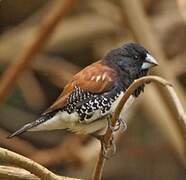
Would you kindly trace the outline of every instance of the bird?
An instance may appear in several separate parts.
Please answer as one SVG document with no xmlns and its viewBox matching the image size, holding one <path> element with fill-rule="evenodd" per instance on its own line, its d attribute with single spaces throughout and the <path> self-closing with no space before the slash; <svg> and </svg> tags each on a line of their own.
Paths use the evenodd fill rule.
<svg viewBox="0 0 186 180">
<path fill-rule="evenodd" d="M 120 100 L 129 86 L 130 86 L 133 81 L 141 77 L 148 75 L 150 69 L 158 65 L 157 60 L 142 46 L 136 43 L 126 43 L 120 47 L 110 51 L 100 60 L 89 65 L 75 75 L 64 88 L 61 94 L 57 99 L 38 119 L 23 126 L 8 137 L 11 138 L 19 135 L 27 131 L 45 131 L 59 129 L 65 129 L 78 134 L 88 134 L 98 136 L 103 136 L 108 128 L 108 121 L 115 110 Z M 122 110 L 122 112 L 126 112 L 133 102 L 144 90 L 145 85 L 141 85 L 130 96 Z"/>
</svg>

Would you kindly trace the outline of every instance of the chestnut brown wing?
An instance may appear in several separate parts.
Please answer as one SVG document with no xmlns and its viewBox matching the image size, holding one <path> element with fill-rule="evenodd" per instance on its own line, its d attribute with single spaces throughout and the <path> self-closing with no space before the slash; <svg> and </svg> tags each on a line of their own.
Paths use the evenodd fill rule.
<svg viewBox="0 0 186 180">
<path fill-rule="evenodd" d="M 75 86 L 76 86 L 80 87 L 83 91 L 87 91 L 96 94 L 103 93 L 109 90 L 113 86 L 117 76 L 117 72 L 113 69 L 101 61 L 98 61 L 98 62 L 88 66 L 75 75 L 71 81 L 66 85 L 62 93 L 54 103 L 45 113 L 53 111 L 57 109 L 61 109 L 62 108 L 67 104 L 67 100 L 69 96 L 73 93 Z"/>
</svg>

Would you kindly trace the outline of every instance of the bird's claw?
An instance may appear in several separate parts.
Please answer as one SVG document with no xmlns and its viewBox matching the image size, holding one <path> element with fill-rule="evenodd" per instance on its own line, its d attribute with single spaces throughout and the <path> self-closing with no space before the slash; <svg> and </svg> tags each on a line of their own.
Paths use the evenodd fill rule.
<svg viewBox="0 0 186 180">
<path fill-rule="evenodd" d="M 108 159 L 115 155 L 116 151 L 116 144 L 115 146 L 113 135 L 112 135 L 110 139 L 108 144 L 105 143 L 104 138 L 101 140 L 101 148 L 102 156 L 106 159 Z"/>
<path fill-rule="evenodd" d="M 115 132 L 119 130 L 120 128 L 122 132 L 126 131 L 127 127 L 127 125 L 125 121 L 126 120 L 124 120 L 120 118 L 118 119 L 116 124 L 115 127 L 112 125 L 112 119 L 110 115 L 108 118 L 108 128 L 113 132 Z"/>
<path fill-rule="evenodd" d="M 115 131 L 116 131 L 120 129 L 121 129 L 122 133 L 123 132 L 127 130 L 127 125 L 125 121 L 126 120 L 124 120 L 120 118 L 119 118 L 116 125 Z"/>
</svg>

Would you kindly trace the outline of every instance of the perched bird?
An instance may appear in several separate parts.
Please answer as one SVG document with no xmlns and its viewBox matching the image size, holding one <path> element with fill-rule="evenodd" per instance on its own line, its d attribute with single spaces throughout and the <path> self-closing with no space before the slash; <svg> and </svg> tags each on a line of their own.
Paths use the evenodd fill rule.
<svg viewBox="0 0 186 180">
<path fill-rule="evenodd" d="M 19 135 L 27 131 L 39 131 L 59 129 L 66 129 L 79 134 L 90 134 L 98 136 L 104 135 L 108 126 L 108 119 L 114 111 L 119 101 L 129 86 L 134 80 L 146 75 L 150 69 L 158 64 L 156 60 L 150 54 L 145 48 L 135 43 L 128 43 L 119 48 L 111 50 L 104 58 L 88 66 L 75 75 L 69 83 L 65 87 L 62 93 L 52 106 L 35 121 L 27 124 L 8 137 L 10 138 Z M 144 85 L 135 90 L 128 100 L 123 109 L 125 111 L 131 104 L 135 98 L 139 96 L 144 89 Z"/>
</svg>

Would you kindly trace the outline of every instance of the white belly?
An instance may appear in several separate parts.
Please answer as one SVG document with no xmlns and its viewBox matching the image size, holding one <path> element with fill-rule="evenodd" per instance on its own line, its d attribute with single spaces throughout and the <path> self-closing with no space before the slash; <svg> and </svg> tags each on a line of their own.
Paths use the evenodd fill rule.
<svg viewBox="0 0 186 180">
<path fill-rule="evenodd" d="M 96 134 L 102 135 L 106 132 L 107 126 L 108 125 L 106 117 L 101 118 L 103 119 L 98 119 L 94 121 L 87 123 L 81 123 L 79 122 L 80 118 L 79 116 L 76 112 L 69 114 L 68 113 L 63 111 L 64 112 L 58 112 L 55 116 L 39 125 L 29 130 L 30 131 L 42 131 L 60 129 L 69 129 L 69 130 L 78 134 L 91 134 L 96 132 Z M 125 105 L 123 109 L 122 108 L 122 113 L 126 111 L 131 105 L 134 100 L 134 96 L 130 96 Z M 111 108 L 109 113 L 113 113 L 119 102 L 123 96 L 123 92 L 122 92 L 113 104 Z M 98 112 L 96 113 L 99 113 L 99 109 Z"/>
</svg>

